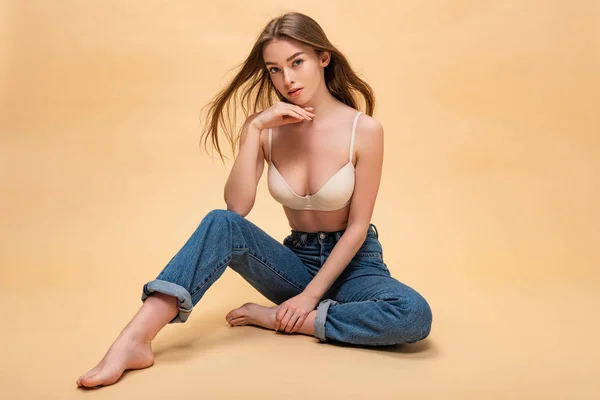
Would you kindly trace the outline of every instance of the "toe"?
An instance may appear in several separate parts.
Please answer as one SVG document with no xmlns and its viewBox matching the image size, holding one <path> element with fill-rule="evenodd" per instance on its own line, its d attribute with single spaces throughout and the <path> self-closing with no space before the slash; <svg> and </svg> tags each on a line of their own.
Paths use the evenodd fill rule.
<svg viewBox="0 0 600 400">
<path fill-rule="evenodd" d="M 245 324 L 245 322 L 246 322 L 244 317 L 239 317 L 231 320 L 230 324 L 233 326 L 237 326 Z"/>
<path fill-rule="evenodd" d="M 80 379 L 80 385 L 82 386 L 89 387 L 94 386 L 93 383 L 93 377 L 89 375 L 86 375 L 81 378 Z"/>
<path fill-rule="evenodd" d="M 78 386 L 84 386 L 83 381 L 89 377 L 92 373 L 92 371 L 90 371 L 85 374 L 80 376 L 77 381 Z"/>
<path fill-rule="evenodd" d="M 240 307 L 237 309 L 233 310 L 227 315 L 228 321 L 232 322 L 231 321 L 242 316 L 243 313 Z"/>
<path fill-rule="evenodd" d="M 89 387 L 93 387 L 98 386 L 104 384 L 110 384 L 112 379 L 110 379 L 110 375 L 111 375 L 110 371 L 102 371 L 102 373 L 99 373 L 92 376 L 86 377 L 82 382 L 85 386 Z"/>
</svg>

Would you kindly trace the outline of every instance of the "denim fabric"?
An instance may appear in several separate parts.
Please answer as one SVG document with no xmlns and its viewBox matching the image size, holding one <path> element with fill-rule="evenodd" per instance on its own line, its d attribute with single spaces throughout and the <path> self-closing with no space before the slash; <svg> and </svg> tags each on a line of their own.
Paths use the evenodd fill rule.
<svg viewBox="0 0 600 400">
<path fill-rule="evenodd" d="M 281 243 L 248 220 L 236 213 L 226 210 L 217 209 L 209 212 L 183 246 L 173 257 L 155 279 L 144 285 L 141 298 L 144 302 L 153 291 L 177 297 L 179 313 L 170 323 L 184 323 L 209 287 L 221 276 L 228 265 L 273 303 L 280 304 L 303 291 L 325 262 L 344 231 L 307 233 L 293 230 Z M 428 336 L 431 328 L 432 314 L 428 303 L 418 292 L 392 277 L 383 258 L 383 251 L 376 226 L 371 224 L 364 242 L 349 264 L 319 302 L 314 323 L 314 336 L 323 342 L 329 340 L 362 345 L 387 345 L 416 342 Z"/>
</svg>

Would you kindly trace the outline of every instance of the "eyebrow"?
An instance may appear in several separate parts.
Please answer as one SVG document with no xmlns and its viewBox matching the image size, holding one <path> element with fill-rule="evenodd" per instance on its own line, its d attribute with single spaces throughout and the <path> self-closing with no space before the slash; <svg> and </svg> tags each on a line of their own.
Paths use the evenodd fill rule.
<svg viewBox="0 0 600 400">
<path fill-rule="evenodd" d="M 306 54 L 303 52 L 298 52 L 294 54 L 286 59 L 288 62 L 297 56 L 301 54 Z M 265 65 L 271 65 L 269 64 L 276 65 L 276 63 L 268 61 L 269 62 L 265 62 Z"/>
</svg>

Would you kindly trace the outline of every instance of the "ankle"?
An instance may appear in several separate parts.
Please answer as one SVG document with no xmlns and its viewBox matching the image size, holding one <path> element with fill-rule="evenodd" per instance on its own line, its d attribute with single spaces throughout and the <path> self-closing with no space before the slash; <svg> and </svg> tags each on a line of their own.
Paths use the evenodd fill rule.
<svg viewBox="0 0 600 400">
<path fill-rule="evenodd" d="M 151 344 L 151 343 L 154 338 L 148 336 L 147 333 L 133 330 L 131 329 L 126 329 L 121 332 L 120 337 L 126 338 L 126 339 L 134 342 L 141 343 Z"/>
</svg>

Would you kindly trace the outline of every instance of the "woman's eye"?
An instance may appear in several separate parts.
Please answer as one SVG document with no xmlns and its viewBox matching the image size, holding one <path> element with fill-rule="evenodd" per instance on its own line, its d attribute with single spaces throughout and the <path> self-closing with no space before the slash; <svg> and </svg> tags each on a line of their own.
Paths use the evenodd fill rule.
<svg viewBox="0 0 600 400">
<path fill-rule="evenodd" d="M 270 73 L 274 73 L 278 71 L 273 71 L 275 68 L 275 70 L 279 69 L 276 67 L 274 67 L 270 69 L 269 70 Z M 302 62 L 302 64 L 304 60 L 302 59 L 298 59 L 296 60 L 291 64 L 293 64 L 297 62 Z"/>
</svg>

